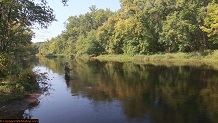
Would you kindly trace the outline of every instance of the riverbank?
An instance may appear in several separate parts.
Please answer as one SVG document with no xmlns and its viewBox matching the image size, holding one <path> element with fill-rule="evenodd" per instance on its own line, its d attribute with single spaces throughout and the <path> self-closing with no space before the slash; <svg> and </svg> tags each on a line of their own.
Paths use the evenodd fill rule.
<svg viewBox="0 0 218 123">
<path fill-rule="evenodd" d="M 186 53 L 180 53 L 182 52 L 176 53 L 163 53 L 151 55 L 136 55 L 132 56 L 128 55 L 102 55 L 95 57 L 93 57 L 93 59 L 97 59 L 101 61 L 108 61 L 125 62 L 146 62 L 144 63 L 153 62 L 189 62 L 218 62 L 218 52 L 217 50 L 215 51 L 206 51 L 202 53 L 198 52 Z"/>
<path fill-rule="evenodd" d="M 9 117 L 10 118 L 14 116 L 12 115 L 22 114 L 24 113 L 19 113 L 24 111 L 27 109 L 31 109 L 32 107 L 36 107 L 39 103 L 39 99 L 38 99 L 42 94 L 47 93 L 47 92 L 51 85 L 46 82 L 48 82 L 47 73 L 41 73 L 40 71 L 34 70 L 33 72 L 33 70 L 29 68 L 30 69 L 25 69 L 21 71 L 18 75 L 10 75 L 3 78 L 0 82 L 0 118 L 5 118 Z M 22 115 L 18 117 L 18 119 L 24 117 Z"/>
<path fill-rule="evenodd" d="M 18 113 L 21 112 L 26 111 L 24 110 L 30 109 L 37 106 L 40 102 L 39 96 L 40 97 L 42 95 L 42 91 L 41 89 L 39 90 L 34 92 L 26 95 L 24 97 L 15 99 L 3 104 L 0 104 L 0 117 L 5 119 L 6 118 L 10 118 L 14 116 L 15 115 L 16 117 Z"/>
</svg>

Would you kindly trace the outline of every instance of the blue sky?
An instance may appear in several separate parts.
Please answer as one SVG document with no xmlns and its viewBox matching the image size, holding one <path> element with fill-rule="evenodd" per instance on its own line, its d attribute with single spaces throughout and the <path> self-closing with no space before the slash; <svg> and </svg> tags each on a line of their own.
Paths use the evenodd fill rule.
<svg viewBox="0 0 218 123">
<path fill-rule="evenodd" d="M 35 33 L 35 38 L 33 38 L 32 42 L 42 42 L 57 36 L 63 31 L 65 30 L 64 23 L 70 16 L 73 16 L 87 13 L 88 11 L 89 13 L 89 7 L 95 4 L 98 9 L 104 9 L 108 8 L 113 11 L 118 11 L 116 10 L 120 9 L 120 4 L 119 0 L 69 0 L 68 2 L 68 6 L 63 6 L 63 3 L 62 5 L 61 0 L 47 0 L 50 7 L 53 8 L 55 14 L 58 21 L 52 23 L 48 28 L 49 29 L 33 29 L 33 30 Z"/>
</svg>

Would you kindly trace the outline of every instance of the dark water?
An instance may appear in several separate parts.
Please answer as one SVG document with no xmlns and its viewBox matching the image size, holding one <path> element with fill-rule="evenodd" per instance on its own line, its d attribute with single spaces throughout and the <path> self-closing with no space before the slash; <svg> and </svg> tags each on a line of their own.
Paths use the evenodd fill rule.
<svg viewBox="0 0 218 123">
<path fill-rule="evenodd" d="M 95 61 L 91 62 L 85 62 L 73 60 L 69 62 L 73 69 L 70 80 L 65 79 L 63 67 L 66 60 L 64 59 L 51 59 L 51 60 L 43 58 L 39 60 L 41 62 L 33 69 L 43 72 L 47 72 L 53 89 L 49 91 L 49 95 L 43 95 L 40 97 L 41 101 L 37 107 L 25 111 L 26 115 L 33 119 L 39 119 L 40 123 L 130 123 L 134 122 L 141 123 L 218 123 L 218 70 L 217 70 L 206 65 L 192 66 L 185 65 L 181 66 L 167 65 L 137 64 L 132 63 L 100 62 Z"/>
</svg>

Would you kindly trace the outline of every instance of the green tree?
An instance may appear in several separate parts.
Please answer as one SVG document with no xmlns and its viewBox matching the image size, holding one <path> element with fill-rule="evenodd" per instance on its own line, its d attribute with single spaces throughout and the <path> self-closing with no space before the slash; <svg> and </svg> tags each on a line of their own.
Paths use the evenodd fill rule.
<svg viewBox="0 0 218 123">
<path fill-rule="evenodd" d="M 103 24 L 103 25 L 99 27 L 97 33 L 97 37 L 99 41 L 101 46 L 102 46 L 104 50 L 103 54 L 107 54 L 122 53 L 122 43 L 118 42 L 117 43 L 117 44 L 113 42 L 115 35 L 115 26 L 117 22 L 120 18 L 119 18 L 118 14 L 115 14 L 108 18 L 108 20 L 104 23 Z"/>
<path fill-rule="evenodd" d="M 212 39 L 213 43 L 218 43 L 217 38 L 218 40 L 218 5 L 216 1 L 217 0 L 213 0 L 212 2 L 208 4 L 206 8 L 207 12 L 206 13 L 206 17 L 204 19 L 204 25 L 200 27 L 203 31 L 207 33 L 208 37 L 210 37 Z"/>
<path fill-rule="evenodd" d="M 101 51 L 102 49 L 100 45 L 98 40 L 97 39 L 96 34 L 96 30 L 93 30 L 89 32 L 88 33 L 86 38 L 83 36 L 80 37 L 76 44 L 76 47 L 77 55 L 87 54 L 90 55 L 95 56 L 99 55 L 99 53 L 103 52 Z"/>
<path fill-rule="evenodd" d="M 158 43 L 159 36 L 162 26 L 162 22 L 165 18 L 165 14 L 168 13 L 168 8 L 166 7 L 167 5 L 164 1 L 158 0 L 152 1 L 154 0 L 133 0 L 135 1 L 127 0 L 121 0 L 121 4 L 123 12 L 123 14 L 126 16 L 125 21 L 132 20 L 128 22 L 131 23 L 132 27 L 130 29 L 132 28 L 132 31 L 128 32 L 128 37 L 124 39 L 124 52 L 129 51 L 131 52 L 127 53 L 128 54 L 146 54 L 155 52 L 160 51 L 162 50 L 160 41 Z"/>
<path fill-rule="evenodd" d="M 32 26 L 37 23 L 38 24 L 42 27 L 47 27 L 51 22 L 55 20 L 55 15 L 54 17 L 53 11 L 50 7 L 46 5 L 46 1 L 44 0 L 37 4 L 30 0 L 2 0 L 0 3 L 0 29 L 1 27 L 0 34 L 0 52 L 7 52 L 12 46 L 13 42 L 12 37 L 16 36 L 16 32 L 20 32 L 20 29 L 27 28 Z M 31 34 L 32 33 L 28 34 L 31 35 Z"/>
<path fill-rule="evenodd" d="M 165 18 L 162 22 L 162 31 L 159 32 L 160 35 L 159 42 L 162 42 L 164 45 L 165 51 L 170 52 L 184 51 L 187 52 L 201 50 L 206 49 L 208 48 L 208 44 L 204 31 L 203 33 L 199 27 L 199 26 L 202 22 L 201 23 L 200 15 L 202 14 L 200 10 L 206 2 L 204 1 L 190 1 L 178 0 L 176 3 L 175 7 L 170 7 L 174 11 L 169 11 L 169 12 L 166 16 L 166 20 Z"/>
<path fill-rule="evenodd" d="M 144 54 L 150 54 L 160 52 L 176 52 L 180 51 L 184 52 L 201 51 L 210 48 L 215 48 L 213 44 L 209 41 L 212 40 L 216 44 L 217 34 L 217 2 L 210 0 L 193 0 L 189 1 L 185 0 L 120 0 L 121 5 L 121 9 L 114 13 L 109 10 L 98 9 L 95 5 L 89 7 L 90 11 L 83 15 L 69 17 L 69 18 L 66 24 L 66 30 L 62 34 L 60 43 L 64 44 L 62 52 L 69 54 L 82 54 L 84 53 L 89 54 L 87 48 L 86 50 L 81 46 L 96 47 L 100 47 L 101 51 L 96 49 L 98 53 L 93 54 L 125 54 L 129 55 Z M 91 32 L 95 35 L 91 30 L 97 30 L 96 35 L 98 37 L 94 37 L 89 36 Z M 86 45 L 94 41 L 96 46 L 92 45 Z M 62 45 L 57 43 L 57 47 Z M 61 50 L 61 48 L 57 48 L 55 49 Z M 206 35 L 208 32 L 208 38 Z"/>
<path fill-rule="evenodd" d="M 103 23 L 114 13 L 107 9 L 105 10 L 101 9 L 97 9 L 94 5 L 90 7 L 89 6 L 90 11 L 82 15 L 82 14 L 78 16 L 70 16 L 65 24 L 66 30 L 62 32 L 59 36 L 49 41 L 43 46 L 39 48 L 44 52 L 49 51 L 54 53 L 52 49 L 55 49 L 55 53 L 71 55 L 82 54 L 86 54 L 93 55 L 100 54 L 103 52 L 101 46 L 99 45 L 100 43 L 96 38 L 96 31 L 99 27 L 103 25 Z M 82 47 L 80 46 L 85 46 L 83 45 L 87 46 L 87 48 Z M 54 46 L 49 46 L 49 45 L 53 45 Z"/>
</svg>

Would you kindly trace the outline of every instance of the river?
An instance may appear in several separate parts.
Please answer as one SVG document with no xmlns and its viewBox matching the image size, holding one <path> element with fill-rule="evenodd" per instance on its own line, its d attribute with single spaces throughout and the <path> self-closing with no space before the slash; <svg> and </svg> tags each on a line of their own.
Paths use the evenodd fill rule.
<svg viewBox="0 0 218 123">
<path fill-rule="evenodd" d="M 76 59 L 68 61 L 73 69 L 71 73 L 71 79 L 69 80 L 65 79 L 64 70 L 64 64 L 67 60 L 63 58 L 50 59 L 44 58 L 40 58 L 38 63 L 34 68 L 35 71 L 46 72 L 48 76 L 51 87 L 47 93 L 39 97 L 41 102 L 35 107 L 25 110 L 24 114 L 26 118 L 35 119 L 39 119 L 39 123 L 218 123 L 218 71 L 216 68 L 209 65 L 202 64 L 198 65 L 178 65 L 168 64 L 164 65 L 152 64 L 145 64 L 110 62 L 88 61 L 90 62 L 78 61 Z"/>
</svg>

